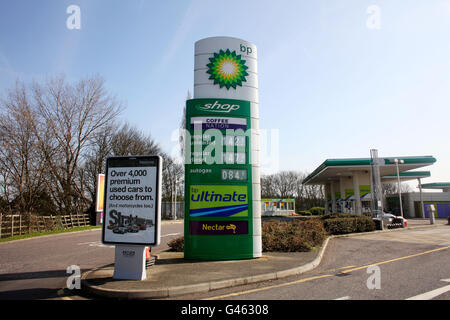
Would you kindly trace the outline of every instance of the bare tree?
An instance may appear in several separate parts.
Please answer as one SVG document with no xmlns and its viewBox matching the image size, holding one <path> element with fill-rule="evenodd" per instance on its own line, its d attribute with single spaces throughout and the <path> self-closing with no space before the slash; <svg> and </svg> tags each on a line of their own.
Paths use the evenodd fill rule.
<svg viewBox="0 0 450 320">
<path fill-rule="evenodd" d="M 166 154 L 162 154 L 164 166 L 163 167 L 162 196 L 165 201 L 174 201 L 174 191 L 176 187 L 177 198 L 184 196 L 184 169 L 183 165 L 175 162 L 173 158 Z"/>
<path fill-rule="evenodd" d="M 186 106 L 185 104 L 183 108 L 182 117 L 180 123 L 179 143 L 180 151 L 180 156 L 184 159 L 185 154 L 185 150 L 186 144 L 185 146 L 186 140 L 185 142 L 186 136 Z M 186 100 L 190 100 L 191 99 L 191 95 L 189 90 L 188 89 Z"/>
<path fill-rule="evenodd" d="M 8 95 L 1 102 L 0 127 L 0 161 L 3 190 L 3 196 L 9 205 L 9 211 L 15 211 L 18 213 L 24 213 L 31 212 L 36 205 L 36 201 L 43 192 L 42 184 L 45 176 L 45 167 L 40 160 L 36 137 L 33 134 L 30 99 L 25 86 L 21 83 L 17 82 L 15 87 L 9 91 Z"/>
<path fill-rule="evenodd" d="M 385 196 L 388 195 L 397 195 L 398 193 L 398 184 L 396 183 L 384 183 L 386 184 L 382 184 L 382 189 Z M 412 188 L 407 184 L 401 184 L 401 193 L 405 193 L 412 192 Z"/>
<path fill-rule="evenodd" d="M 117 156 L 136 155 L 155 155 L 160 153 L 161 149 L 157 142 L 149 135 L 151 134 L 146 135 L 140 130 L 135 127 L 131 126 L 126 122 L 117 132 L 113 134 L 110 144 L 111 144 L 111 155 Z"/>
<path fill-rule="evenodd" d="M 276 176 L 276 186 L 278 191 L 278 195 L 282 198 L 292 198 L 296 196 L 298 173 L 293 171 L 281 171 L 283 172 L 279 172 Z"/>
<path fill-rule="evenodd" d="M 261 196 L 264 198 L 274 198 L 278 197 L 277 191 L 276 188 L 276 184 L 275 179 L 276 181 L 276 177 L 275 173 L 270 175 L 262 175 L 261 178 Z"/>
<path fill-rule="evenodd" d="M 171 200 L 173 196 L 173 191 L 176 185 L 178 195 L 183 195 L 183 187 L 184 173 L 183 166 L 178 164 L 168 155 L 162 151 L 158 143 L 152 138 L 150 134 L 145 134 L 140 130 L 130 124 L 126 123 L 121 126 L 114 124 L 105 127 L 96 134 L 90 146 L 89 152 L 86 154 L 83 173 L 86 178 L 86 187 L 89 192 L 91 200 L 91 210 L 93 210 L 96 192 L 96 183 L 98 174 L 105 172 L 105 163 L 108 156 L 147 155 L 161 155 L 163 159 L 162 196 L 164 200 Z"/>
<path fill-rule="evenodd" d="M 278 173 L 270 175 L 263 175 L 261 178 L 261 192 L 263 198 L 296 198 L 296 210 L 299 211 L 308 209 L 315 206 L 324 206 L 324 194 L 322 186 L 318 185 L 305 185 L 301 182 L 309 174 L 295 171 L 283 171 Z"/>
<path fill-rule="evenodd" d="M 75 83 L 68 83 L 63 76 L 48 79 L 43 83 L 33 82 L 30 86 L 19 82 L 0 103 L 0 205 L 4 209 L 27 212 L 41 210 L 49 210 L 60 213 L 71 214 L 93 208 L 95 202 L 97 175 L 105 171 L 105 161 L 108 156 L 156 154 L 162 155 L 164 160 L 163 175 L 163 197 L 170 199 L 176 186 L 178 196 L 183 194 L 184 167 L 162 151 L 158 143 L 148 135 L 128 124 L 118 125 L 115 121 L 122 108 L 122 104 L 105 91 L 103 80 L 97 76 L 81 80 Z"/>
<path fill-rule="evenodd" d="M 50 173 L 47 186 L 61 211 L 71 215 L 75 210 L 80 210 L 86 207 L 89 201 L 86 197 L 80 179 L 79 170 L 82 156 L 98 131 L 103 127 L 114 120 L 122 110 L 122 104 L 106 92 L 103 79 L 97 76 L 81 80 L 73 85 L 66 82 L 65 78 L 61 76 L 47 80 L 45 86 L 35 82 L 32 87 L 34 103 L 34 113 L 32 127 L 44 162 Z"/>
<path fill-rule="evenodd" d="M 91 200 L 91 206 L 90 210 L 94 210 L 97 191 L 97 181 L 98 175 L 105 172 L 106 157 L 112 155 L 111 143 L 114 138 L 114 133 L 118 131 L 118 126 L 114 123 L 110 123 L 105 126 L 95 134 L 90 144 L 89 149 L 85 154 L 83 168 L 80 172 L 85 188 L 88 193 Z"/>
</svg>

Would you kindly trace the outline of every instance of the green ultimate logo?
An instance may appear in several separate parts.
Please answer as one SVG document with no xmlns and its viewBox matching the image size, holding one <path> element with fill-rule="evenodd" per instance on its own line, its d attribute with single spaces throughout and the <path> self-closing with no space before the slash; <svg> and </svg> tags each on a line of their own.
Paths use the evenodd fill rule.
<svg viewBox="0 0 450 320">
<path fill-rule="evenodd" d="M 221 88 L 225 86 L 228 90 L 232 86 L 235 90 L 237 85 L 242 86 L 242 82 L 246 80 L 248 66 L 245 65 L 246 61 L 241 59 L 241 55 L 236 55 L 236 51 L 231 52 L 228 48 L 226 51 L 220 50 L 219 53 L 214 53 L 214 57 L 209 58 L 210 62 L 207 66 L 209 68 L 207 72 L 210 76 L 209 79 L 214 80 L 214 84 L 219 84 Z"/>
<path fill-rule="evenodd" d="M 248 197 L 247 186 L 239 185 L 190 185 L 190 194 L 189 217 L 220 217 L 224 218 L 231 217 L 248 217 L 249 201 Z"/>
</svg>

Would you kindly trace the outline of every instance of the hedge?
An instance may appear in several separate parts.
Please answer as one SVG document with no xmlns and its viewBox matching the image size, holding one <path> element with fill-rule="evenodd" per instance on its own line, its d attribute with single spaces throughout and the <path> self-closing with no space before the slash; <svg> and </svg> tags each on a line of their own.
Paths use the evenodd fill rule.
<svg viewBox="0 0 450 320">
<path fill-rule="evenodd" d="M 365 216 L 356 216 L 354 217 L 343 217 L 331 218 L 323 219 L 323 224 L 326 231 L 331 235 L 345 234 L 357 232 L 363 232 L 374 231 L 376 228 L 375 222 L 369 217 Z"/>
<path fill-rule="evenodd" d="M 321 245 L 327 235 L 322 222 L 316 219 L 313 220 L 303 221 L 296 220 L 287 222 L 285 221 L 268 221 L 262 224 L 262 248 L 264 252 L 278 251 L 279 252 L 300 252 L 311 251 L 313 248 Z"/>
<path fill-rule="evenodd" d="M 313 207 L 308 210 L 310 211 L 312 215 L 320 215 L 324 214 L 325 210 L 325 208 L 323 207 Z"/>
<path fill-rule="evenodd" d="M 170 247 L 169 251 L 182 252 L 184 251 L 184 236 L 181 237 L 177 238 L 175 238 L 168 242 L 168 246 Z"/>
<path fill-rule="evenodd" d="M 327 214 L 319 218 L 317 217 L 306 220 L 274 221 L 264 221 L 262 224 L 262 248 L 264 252 L 303 252 L 310 251 L 315 247 L 321 246 L 322 243 L 328 235 L 349 234 L 347 233 L 374 231 L 376 228 L 375 223 L 370 216 L 365 215 L 337 214 Z M 184 248 L 184 237 L 180 237 L 170 241 L 168 245 L 171 251 L 183 252 Z"/>
</svg>

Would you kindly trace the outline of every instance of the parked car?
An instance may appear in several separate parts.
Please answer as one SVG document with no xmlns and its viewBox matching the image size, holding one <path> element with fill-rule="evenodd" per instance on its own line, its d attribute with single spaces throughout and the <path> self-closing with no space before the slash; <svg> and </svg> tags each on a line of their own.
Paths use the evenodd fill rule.
<svg viewBox="0 0 450 320">
<path fill-rule="evenodd" d="M 139 226 L 135 225 L 132 225 L 128 227 L 127 230 L 128 232 L 135 233 L 139 232 L 140 229 Z"/>
<path fill-rule="evenodd" d="M 127 228 L 125 227 L 115 227 L 117 228 L 113 229 L 113 233 L 119 234 L 123 234 L 127 233 Z"/>
<path fill-rule="evenodd" d="M 382 212 L 379 210 L 375 210 L 373 213 L 373 220 L 382 222 L 384 227 L 389 228 L 401 227 L 402 228 L 407 227 L 407 219 L 401 216 L 396 216 L 390 213 Z"/>
</svg>

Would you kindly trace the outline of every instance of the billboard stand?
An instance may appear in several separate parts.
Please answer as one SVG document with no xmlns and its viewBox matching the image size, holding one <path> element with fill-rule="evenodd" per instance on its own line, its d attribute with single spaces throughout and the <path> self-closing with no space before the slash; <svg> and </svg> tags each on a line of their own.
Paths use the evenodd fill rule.
<svg viewBox="0 0 450 320">
<path fill-rule="evenodd" d="M 113 279 L 136 280 L 146 280 L 146 270 L 145 266 L 146 254 L 146 246 L 124 245 L 115 245 L 115 259 L 114 272 Z"/>
<path fill-rule="evenodd" d="M 115 245 L 115 256 L 114 279 L 137 280 L 146 280 L 146 247 L 159 245 L 161 236 L 161 192 L 162 160 L 161 156 L 129 156 L 125 157 L 107 157 L 106 164 L 102 239 L 102 243 Z"/>
</svg>

